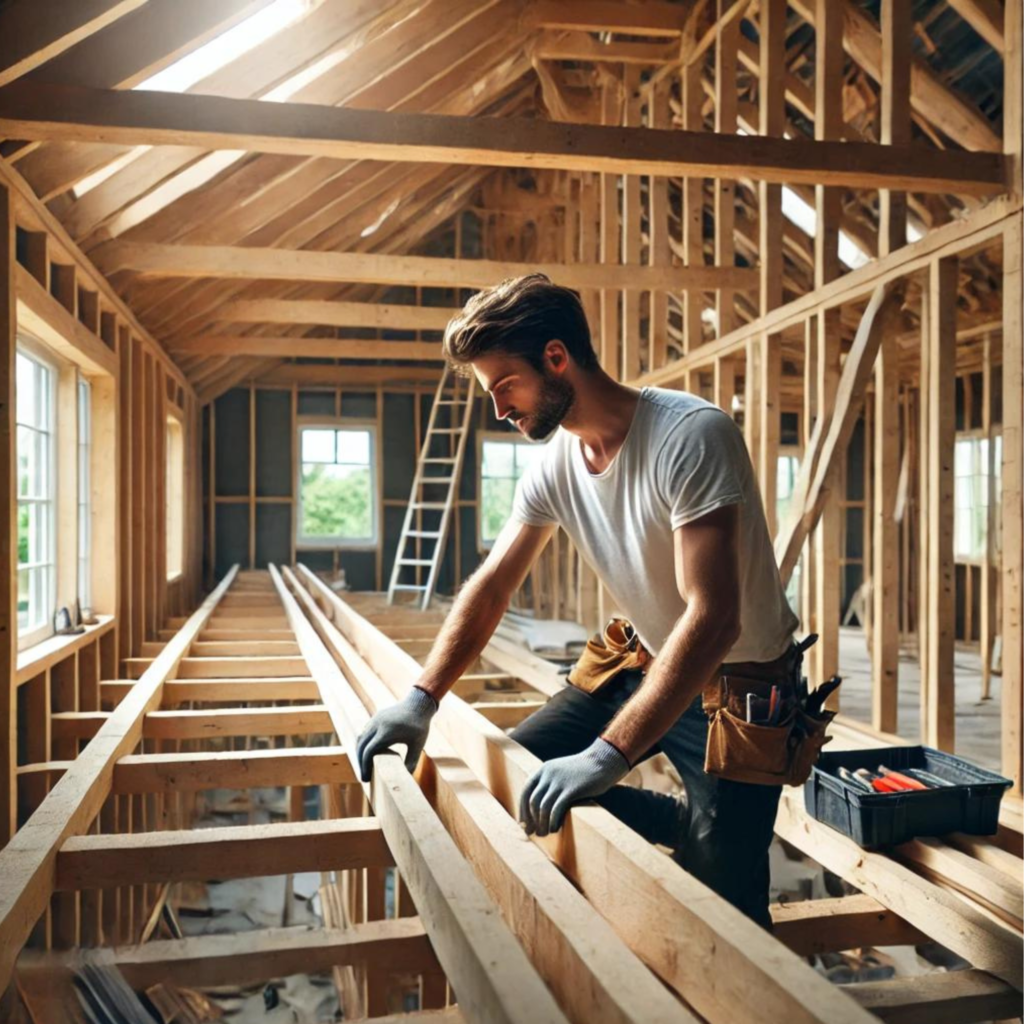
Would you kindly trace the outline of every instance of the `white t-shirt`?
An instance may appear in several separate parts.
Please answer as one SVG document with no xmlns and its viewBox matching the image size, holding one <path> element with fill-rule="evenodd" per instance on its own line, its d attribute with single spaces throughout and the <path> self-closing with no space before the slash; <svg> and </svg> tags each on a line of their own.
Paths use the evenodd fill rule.
<svg viewBox="0 0 1024 1024">
<path fill-rule="evenodd" d="M 595 475 L 587 468 L 578 437 L 560 428 L 518 483 L 511 517 L 528 525 L 560 524 L 612 595 L 619 612 L 632 622 L 646 648 L 656 654 L 687 606 L 678 592 L 674 569 L 674 529 L 728 504 L 740 504 L 739 565 L 741 576 L 741 631 L 727 661 L 771 661 L 784 653 L 798 624 L 783 591 L 753 468 L 741 432 L 729 415 L 700 397 L 680 391 L 643 388 L 625 441 L 606 471 Z"/>
</svg>

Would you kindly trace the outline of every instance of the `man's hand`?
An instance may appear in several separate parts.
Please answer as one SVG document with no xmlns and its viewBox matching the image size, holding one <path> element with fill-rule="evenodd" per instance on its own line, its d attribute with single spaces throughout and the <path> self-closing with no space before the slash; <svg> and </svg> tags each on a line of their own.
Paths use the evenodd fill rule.
<svg viewBox="0 0 1024 1024">
<path fill-rule="evenodd" d="M 519 817 L 528 834 L 544 836 L 559 830 L 570 807 L 574 804 L 603 794 L 628 774 L 630 767 L 625 757 L 610 743 L 598 737 L 589 748 L 577 754 L 547 761 L 526 783 L 521 796 Z"/>
<path fill-rule="evenodd" d="M 407 744 L 405 763 L 410 772 L 414 771 L 427 739 L 430 722 L 437 709 L 437 705 L 432 697 L 423 690 L 413 686 L 401 701 L 380 711 L 372 717 L 357 741 L 357 758 L 363 783 L 370 781 L 374 756 L 388 749 L 395 743 Z"/>
</svg>

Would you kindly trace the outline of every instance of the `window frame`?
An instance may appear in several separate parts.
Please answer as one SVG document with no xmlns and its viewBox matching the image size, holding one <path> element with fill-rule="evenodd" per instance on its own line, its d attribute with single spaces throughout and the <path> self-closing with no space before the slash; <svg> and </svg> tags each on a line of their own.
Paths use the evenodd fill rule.
<svg viewBox="0 0 1024 1024">
<path fill-rule="evenodd" d="M 77 490 L 76 517 L 77 543 L 76 592 L 80 615 L 85 619 L 87 610 L 91 615 L 93 600 L 92 557 L 93 535 L 92 469 L 93 455 L 93 383 L 78 369 L 76 383 L 76 445 L 77 463 L 76 468 Z"/>
<path fill-rule="evenodd" d="M 544 449 L 544 443 L 533 442 L 509 432 L 489 430 L 478 430 L 476 437 L 476 499 L 477 512 L 476 537 L 478 552 L 484 554 L 490 551 L 497 538 L 485 539 L 482 533 L 484 520 L 483 499 L 484 466 L 483 447 L 486 442 L 511 444 L 515 446 L 534 449 Z"/>
<path fill-rule="evenodd" d="M 186 432 L 182 413 L 169 406 L 165 419 L 165 504 L 164 517 L 165 539 L 165 578 L 168 583 L 174 583 L 183 576 L 185 563 L 185 444 Z M 176 565 L 171 568 L 171 556 L 175 550 L 178 556 Z M 172 436 L 175 432 L 178 439 L 172 443 Z M 177 539 L 172 546 L 172 534 Z M 172 481 L 172 471 L 176 478 Z M 175 494 L 178 501 L 173 501 Z"/>
<path fill-rule="evenodd" d="M 1001 519 L 1002 469 L 1002 424 L 994 424 L 990 435 L 981 427 L 955 431 L 954 443 L 953 486 L 953 558 L 955 564 L 980 567 L 984 565 L 986 560 L 985 548 L 989 550 L 992 560 L 997 561 L 1001 550 L 1002 542 Z M 994 450 L 989 456 L 994 472 L 994 478 L 990 486 L 993 498 L 994 516 L 986 505 L 981 508 L 985 510 L 984 520 L 986 536 L 991 526 L 994 536 L 983 543 L 981 553 L 976 556 L 961 554 L 957 549 L 957 510 L 964 507 L 957 504 L 956 446 L 961 442 L 976 442 L 987 441 Z M 983 476 L 988 476 L 988 466 L 985 465 Z"/>
<path fill-rule="evenodd" d="M 29 499 L 33 503 L 42 501 L 49 505 L 48 530 L 50 545 L 49 560 L 35 567 L 48 567 L 48 595 L 51 607 L 43 621 L 22 633 L 20 622 L 16 623 L 19 653 L 45 640 L 54 635 L 54 616 L 59 602 L 58 589 L 58 566 L 59 548 L 57 532 L 59 493 L 58 418 L 58 396 L 62 366 L 49 350 L 30 336 L 19 331 L 16 336 L 17 353 L 43 367 L 50 374 L 49 391 L 48 428 L 45 432 L 50 438 L 47 476 L 51 494 L 49 498 Z M 16 580 L 23 570 L 19 556 L 16 568 Z M 17 496 L 18 509 L 23 505 L 20 492 Z M 23 424 L 28 429 L 40 431 L 35 425 Z M 16 427 L 21 426 L 15 412 Z M 14 445 L 17 451 L 17 436 Z"/>
<path fill-rule="evenodd" d="M 340 550 L 369 551 L 379 549 L 381 542 L 381 530 L 382 501 L 379 493 L 380 473 L 379 463 L 380 453 L 377 419 L 312 416 L 308 417 L 296 417 L 295 501 L 294 534 L 296 548 L 306 550 Z M 372 533 L 370 538 L 312 537 L 301 533 L 304 516 L 302 501 L 303 464 L 302 449 L 303 430 L 331 430 L 337 432 L 364 432 L 368 434 L 370 448 L 368 464 L 370 472 L 371 521 Z"/>
</svg>

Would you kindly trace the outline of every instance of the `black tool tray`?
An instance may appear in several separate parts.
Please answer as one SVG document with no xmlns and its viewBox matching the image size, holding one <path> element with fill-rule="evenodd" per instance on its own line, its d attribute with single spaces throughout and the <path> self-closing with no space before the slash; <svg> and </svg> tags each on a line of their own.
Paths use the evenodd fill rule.
<svg viewBox="0 0 1024 1024">
<path fill-rule="evenodd" d="M 991 835 L 997 831 L 1000 800 L 1012 781 L 954 755 L 920 745 L 916 746 L 863 749 L 821 754 L 804 788 L 806 808 L 813 817 L 850 837 L 863 848 L 870 849 L 894 845 L 921 835 L 932 836 L 957 831 L 975 835 Z M 954 784 L 949 787 L 901 793 L 864 794 L 838 777 L 837 768 L 877 770 L 880 763 L 897 772 L 910 768 L 923 769 Z"/>
</svg>

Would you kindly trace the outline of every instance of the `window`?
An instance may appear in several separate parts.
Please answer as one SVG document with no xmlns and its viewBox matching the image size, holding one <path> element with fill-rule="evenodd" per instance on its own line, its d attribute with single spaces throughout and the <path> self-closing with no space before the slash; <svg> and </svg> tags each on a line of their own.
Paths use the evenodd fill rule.
<svg viewBox="0 0 1024 1024">
<path fill-rule="evenodd" d="M 165 465 L 165 488 L 166 508 L 165 523 L 166 573 L 169 580 L 175 578 L 183 572 L 184 518 L 184 440 L 182 423 L 174 416 L 168 416 L 166 422 Z"/>
<path fill-rule="evenodd" d="M 489 547 L 496 538 L 510 516 L 516 484 L 530 464 L 538 459 L 544 451 L 544 446 L 521 439 L 510 440 L 504 435 L 494 435 L 493 439 L 484 435 L 481 444 L 480 470 L 479 539 L 482 547 Z"/>
<path fill-rule="evenodd" d="M 54 445 L 56 372 L 53 367 L 20 348 L 16 354 L 18 495 L 18 615 L 19 649 L 47 637 L 52 631 L 56 584 L 56 546 L 55 523 L 56 482 Z"/>
<path fill-rule="evenodd" d="M 778 531 L 786 526 L 790 514 L 793 495 L 800 469 L 800 455 L 798 449 L 794 448 L 790 451 L 780 450 L 777 465 L 776 496 L 776 522 Z M 792 572 L 786 588 L 787 600 L 796 614 L 800 613 L 801 565 L 799 561 Z"/>
<path fill-rule="evenodd" d="M 77 385 L 78 415 L 78 569 L 77 579 L 79 608 L 83 618 L 92 608 L 91 563 L 92 524 L 91 519 L 91 483 L 90 472 L 92 441 L 92 421 L 91 384 L 79 375 Z"/>
<path fill-rule="evenodd" d="M 954 555 L 957 560 L 968 562 L 980 562 L 985 556 L 988 510 L 989 470 L 989 442 L 987 438 L 975 436 L 959 436 L 955 444 L 954 475 L 955 479 L 954 526 Z M 1001 435 L 993 438 L 995 467 L 994 498 L 998 507 L 1000 487 L 1001 459 Z M 993 538 L 993 559 L 997 558 L 1000 542 L 998 531 L 999 515 L 995 517 L 997 529 Z"/>
<path fill-rule="evenodd" d="M 300 467 L 299 506 L 297 520 L 297 542 L 307 546 L 374 546 L 377 542 L 377 522 L 375 454 L 376 440 L 374 427 L 318 425 L 300 428 Z"/>
</svg>

